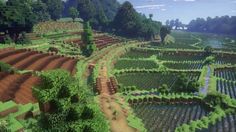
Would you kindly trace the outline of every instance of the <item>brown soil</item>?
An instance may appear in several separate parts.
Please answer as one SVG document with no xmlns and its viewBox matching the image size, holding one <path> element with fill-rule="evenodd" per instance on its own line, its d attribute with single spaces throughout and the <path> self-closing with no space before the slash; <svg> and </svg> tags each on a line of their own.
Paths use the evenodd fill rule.
<svg viewBox="0 0 236 132">
<path fill-rule="evenodd" d="M 36 99 L 33 97 L 32 92 L 32 86 L 34 86 L 40 82 L 39 78 L 31 76 L 32 75 L 26 74 L 22 75 L 18 74 L 9 74 L 0 79 L 0 88 L 1 86 L 0 93 L 0 101 L 6 101 L 15 99 L 14 100 L 14 101 L 21 104 L 34 103 L 36 102 Z"/>
<path fill-rule="evenodd" d="M 57 55 L 51 55 L 43 53 L 40 53 L 36 51 L 31 51 L 23 49 L 16 50 L 12 48 L 13 49 L 0 50 L 0 61 L 2 61 L 11 65 L 16 68 L 23 70 L 30 70 L 39 71 L 50 70 L 60 68 L 64 69 L 68 71 L 73 74 L 74 74 L 76 69 L 75 68 L 77 60 L 75 59 L 70 58 L 66 57 L 62 57 Z"/>
<path fill-rule="evenodd" d="M 112 132 L 133 132 L 138 131 L 128 125 L 127 119 L 126 119 L 128 114 L 127 113 L 128 110 L 122 108 L 120 104 L 119 104 L 120 102 L 124 102 L 124 100 L 120 97 L 116 95 L 111 95 L 110 92 L 108 85 L 107 86 L 109 80 L 107 76 L 107 70 L 105 66 L 100 70 L 101 85 L 101 89 L 99 97 L 100 106 L 102 111 L 105 115 L 107 119 L 108 119 L 110 124 L 110 128 Z M 119 102 L 118 104 L 117 99 Z"/>
</svg>

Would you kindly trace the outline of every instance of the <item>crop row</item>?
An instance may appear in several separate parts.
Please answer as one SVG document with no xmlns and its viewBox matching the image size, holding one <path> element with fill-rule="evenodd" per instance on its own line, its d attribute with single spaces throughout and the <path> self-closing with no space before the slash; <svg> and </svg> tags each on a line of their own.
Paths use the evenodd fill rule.
<svg viewBox="0 0 236 132">
<path fill-rule="evenodd" d="M 202 69 L 203 65 L 202 63 L 164 63 L 164 64 L 167 68 L 174 69 L 189 69 L 187 70 L 196 69 Z"/>
<path fill-rule="evenodd" d="M 132 69 L 138 68 L 153 69 L 158 68 L 157 62 L 156 64 L 154 61 L 148 60 L 123 60 L 121 59 L 119 60 L 115 63 L 115 69 L 119 69 L 118 70 L 123 69 L 127 69 L 134 68 Z"/>
<path fill-rule="evenodd" d="M 0 72 L 0 88 L 1 86 L 0 93 L 0 101 L 6 101 L 13 100 L 17 103 L 23 104 L 32 103 L 36 102 L 36 99 L 33 97 L 32 92 L 32 87 L 40 83 L 40 79 L 29 74 L 10 74 L 2 72 Z"/>
<path fill-rule="evenodd" d="M 219 79 L 217 81 L 217 91 L 219 91 L 220 92 L 228 95 L 232 98 L 236 98 L 236 84 L 233 82 L 228 81 Z"/>
<path fill-rule="evenodd" d="M 215 70 L 214 73 L 215 76 L 218 77 L 222 78 L 227 80 L 236 81 L 236 70 L 232 69 L 223 69 L 219 70 Z"/>
<path fill-rule="evenodd" d="M 207 128 L 196 132 L 235 132 L 236 130 L 236 125 L 235 127 L 236 121 L 236 114 L 228 114 L 226 117 L 218 121 L 213 125 L 211 125 Z"/>
<path fill-rule="evenodd" d="M 32 70 L 36 71 L 49 70 L 60 68 L 64 69 L 72 73 L 75 73 L 75 66 L 77 62 L 77 60 L 72 58 L 59 56 L 60 55 L 54 55 L 49 53 L 45 53 L 23 49 L 16 49 L 18 50 L 12 49 L 8 49 L 4 50 L 1 50 L 0 53 L 0 61 L 2 61 L 11 65 L 17 69 L 24 70 Z"/>
<path fill-rule="evenodd" d="M 96 36 L 94 39 L 94 43 L 96 44 L 97 48 L 101 49 L 106 47 L 112 44 L 118 43 L 121 42 L 118 38 L 110 37 L 112 36 L 103 35 L 101 36 Z M 83 43 L 81 39 L 72 39 L 70 40 L 65 40 L 64 42 L 72 45 L 80 47 L 82 44 L 83 46 Z"/>
<path fill-rule="evenodd" d="M 122 86 L 135 86 L 139 88 L 146 89 L 158 88 L 164 84 L 166 84 L 171 88 L 174 84 L 177 79 L 177 77 L 178 73 L 125 73 L 123 74 L 117 75 L 116 77 L 118 81 L 118 83 Z M 192 79 L 198 80 L 200 75 L 200 73 L 188 73 L 187 75 L 190 79 L 194 80 Z"/>
<path fill-rule="evenodd" d="M 192 120 L 197 120 L 204 116 L 208 114 L 208 111 L 207 111 L 199 105 L 190 105 L 192 104 L 184 105 L 158 105 L 154 103 L 150 103 L 152 104 L 137 104 L 131 105 L 131 106 L 138 117 L 142 119 L 145 126 L 150 132 L 163 131 L 174 131 L 176 127 L 180 126 L 182 124 L 190 122 Z"/>
</svg>

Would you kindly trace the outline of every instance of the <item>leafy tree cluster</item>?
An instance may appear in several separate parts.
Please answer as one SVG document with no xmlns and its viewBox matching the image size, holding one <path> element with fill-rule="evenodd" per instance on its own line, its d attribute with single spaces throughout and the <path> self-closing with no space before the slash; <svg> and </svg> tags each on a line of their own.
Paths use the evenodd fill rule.
<svg viewBox="0 0 236 132">
<path fill-rule="evenodd" d="M 79 92 L 81 88 L 79 86 L 78 80 L 71 77 L 69 73 L 63 70 L 56 70 L 52 71 L 46 72 L 40 74 L 40 76 L 42 83 L 38 86 L 33 89 L 34 94 L 41 105 L 48 104 L 49 106 L 47 111 L 43 110 L 38 118 L 38 122 L 34 124 L 30 127 L 35 131 L 66 131 L 64 132 L 71 131 L 99 131 L 99 128 L 107 129 L 104 120 L 97 113 L 97 109 L 92 106 L 88 103 L 88 98 L 84 99 L 79 97 L 84 96 L 79 94 L 84 94 Z"/>
<path fill-rule="evenodd" d="M 96 51 L 96 46 L 93 39 L 93 32 L 91 27 L 89 23 L 90 22 L 85 22 L 84 25 L 84 33 L 82 34 L 82 38 L 83 44 L 84 44 L 81 48 L 83 55 L 87 56 L 88 58 L 91 54 L 92 55 L 93 52 Z"/>
<path fill-rule="evenodd" d="M 20 33 L 25 32 L 29 32 L 31 31 L 33 27 L 37 22 L 44 21 L 51 19 L 56 20 L 60 18 L 61 17 L 61 13 L 63 8 L 61 0 L 34 0 L 36 1 L 28 0 L 9 0 L 5 2 L 1 2 L 0 7 L 0 28 L 0 32 L 5 32 L 5 34 L 9 34 L 9 35 L 14 41 L 18 41 L 22 42 L 22 36 L 20 39 Z M 21 35 L 24 37 L 24 34 Z"/>
<path fill-rule="evenodd" d="M 176 20 L 167 20 L 165 24 L 167 25 L 165 26 L 169 26 L 172 30 L 174 28 L 177 29 L 181 29 L 179 28 L 183 29 L 184 29 L 184 28 L 186 25 L 182 23 L 179 19 L 174 19 Z"/>
<path fill-rule="evenodd" d="M 182 73 L 183 74 L 178 75 L 177 81 L 175 83 L 173 87 L 173 91 L 178 92 L 198 92 L 199 90 L 200 85 L 197 80 L 190 80 L 188 76 L 186 74 Z"/>
<path fill-rule="evenodd" d="M 80 17 L 86 21 L 90 21 L 93 27 L 98 28 L 99 26 L 103 26 L 107 25 L 108 22 L 113 20 L 114 16 L 115 16 L 118 9 L 120 5 L 117 0 L 70 0 L 66 1 L 64 6 L 65 6 L 63 13 L 64 16 L 70 16 L 70 8 L 73 7 L 78 9 L 80 13 Z"/>
<path fill-rule="evenodd" d="M 218 16 L 214 18 L 208 17 L 207 19 L 201 18 L 197 18 L 196 20 L 192 20 L 188 25 L 188 31 L 199 32 L 215 33 L 220 34 L 230 34 L 235 35 L 236 33 L 236 24 L 235 26 L 236 20 L 236 16 L 230 16 L 232 17 L 226 16 L 218 17 Z"/>
<path fill-rule="evenodd" d="M 117 33 L 121 35 L 123 35 L 127 37 L 139 37 L 147 39 L 152 39 L 156 35 L 159 33 L 161 27 L 161 23 L 156 21 L 151 20 L 152 16 L 151 14 L 149 19 L 144 15 L 142 15 L 136 12 L 136 11 L 133 7 L 133 5 L 129 2 L 124 2 L 120 8 L 119 9 L 113 21 L 112 25 Z"/>
</svg>

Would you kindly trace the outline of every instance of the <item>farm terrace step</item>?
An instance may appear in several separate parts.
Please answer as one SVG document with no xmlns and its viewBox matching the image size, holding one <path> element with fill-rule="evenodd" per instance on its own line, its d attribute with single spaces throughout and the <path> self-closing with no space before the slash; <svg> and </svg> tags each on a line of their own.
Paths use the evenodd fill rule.
<svg viewBox="0 0 236 132">
<path fill-rule="evenodd" d="M 94 37 L 94 41 L 98 49 L 101 49 L 113 44 L 115 44 L 121 42 L 121 40 L 117 38 L 111 36 L 105 35 L 102 35 Z M 77 38 L 77 39 L 64 40 L 64 43 L 71 44 L 73 46 L 82 46 L 83 44 L 82 40 Z"/>
<path fill-rule="evenodd" d="M 185 123 L 189 123 L 192 120 L 197 120 L 204 116 L 206 116 L 210 111 L 201 106 L 203 105 L 196 103 L 184 105 L 182 104 L 164 104 L 146 103 L 142 103 L 140 104 L 131 104 L 132 109 L 133 107 L 134 112 L 143 122 L 145 126 L 150 132 L 163 131 L 174 131 L 176 127 L 177 127 Z"/>
<path fill-rule="evenodd" d="M 11 65 L 16 69 L 25 70 L 42 71 L 56 69 L 61 68 L 66 70 L 70 72 L 71 73 L 75 73 L 75 66 L 77 62 L 77 59 L 58 55 L 54 55 L 54 53 L 43 53 L 39 51 L 34 51 L 30 49 L 21 49 L 7 48 L 9 49 L 1 50 L 0 51 L 0 61 L 2 61 Z"/>
<path fill-rule="evenodd" d="M 17 103 L 24 104 L 37 102 L 33 95 L 32 94 L 32 87 L 37 85 L 40 83 L 40 79 L 37 77 L 35 77 L 30 74 L 12 74 L 4 73 L 0 72 L 0 75 L 4 75 L 5 76 L 0 76 L 0 101 L 7 102 L 5 101 L 13 100 Z"/>
</svg>

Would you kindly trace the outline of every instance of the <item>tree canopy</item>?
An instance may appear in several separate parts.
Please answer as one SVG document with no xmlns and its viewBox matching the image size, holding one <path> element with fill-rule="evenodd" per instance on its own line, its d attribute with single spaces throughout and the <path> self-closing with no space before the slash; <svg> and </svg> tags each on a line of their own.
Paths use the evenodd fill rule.
<svg viewBox="0 0 236 132">
<path fill-rule="evenodd" d="M 161 25 L 161 23 L 156 21 L 151 20 L 153 19 L 149 19 L 144 15 L 142 15 L 136 12 L 136 11 L 133 7 L 133 5 L 129 2 L 124 2 L 122 6 L 119 9 L 114 19 L 112 24 L 117 33 L 121 35 L 125 35 L 127 37 L 139 37 L 147 39 L 152 39 L 157 33 L 158 35 Z"/>
<path fill-rule="evenodd" d="M 208 17 L 207 19 L 201 18 L 197 18 L 196 20 L 192 20 L 188 25 L 188 31 L 197 32 L 218 33 L 216 34 L 228 34 L 235 35 L 236 33 L 236 24 L 235 26 L 236 20 L 236 16 L 230 16 L 232 17 L 226 16 L 218 17 L 218 16 L 214 18 Z"/>
<path fill-rule="evenodd" d="M 75 21 L 75 17 L 76 19 L 79 15 L 79 13 L 77 9 L 73 7 L 72 6 L 69 10 L 70 17 L 73 19 L 73 23 Z"/>
</svg>

